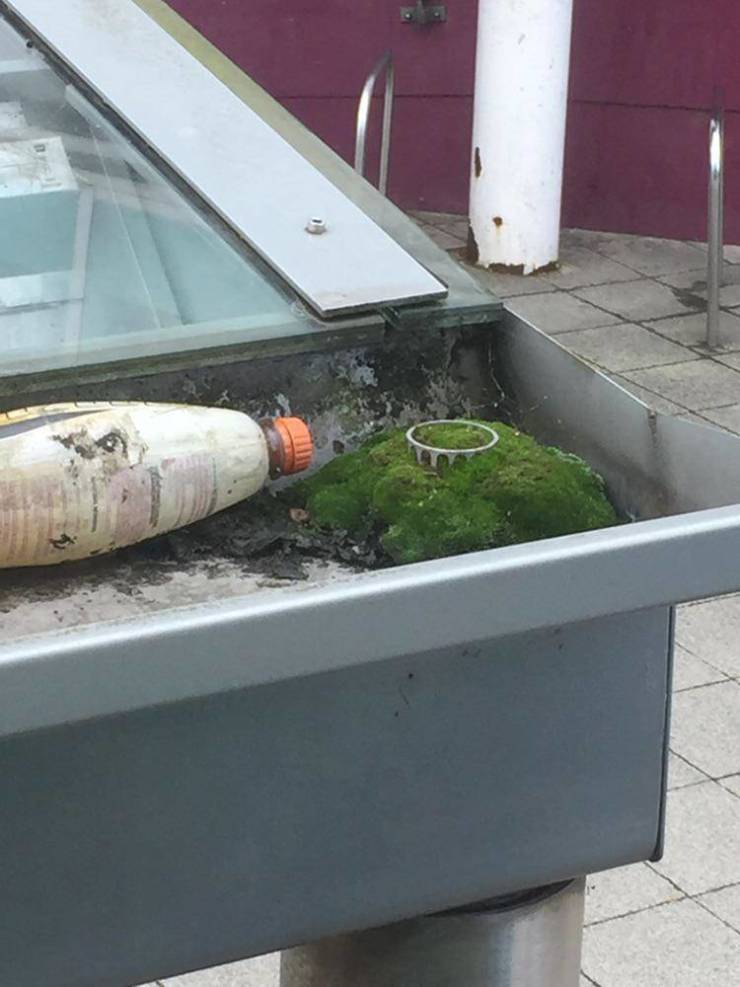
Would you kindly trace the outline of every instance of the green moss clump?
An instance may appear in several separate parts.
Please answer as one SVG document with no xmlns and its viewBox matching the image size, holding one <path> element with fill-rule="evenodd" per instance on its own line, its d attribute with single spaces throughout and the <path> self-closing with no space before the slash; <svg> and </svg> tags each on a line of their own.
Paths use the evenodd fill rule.
<svg viewBox="0 0 740 987">
<path fill-rule="evenodd" d="M 344 531 L 359 540 L 378 530 L 384 550 L 395 563 L 406 563 L 610 526 L 618 522 L 615 511 L 607 499 L 602 479 L 581 459 L 548 447 L 504 424 L 485 422 L 497 431 L 500 440 L 491 450 L 468 459 L 458 459 L 451 465 L 441 458 L 437 471 L 418 463 L 406 445 L 405 430 L 394 430 L 374 437 L 358 451 L 340 456 L 290 490 L 291 501 L 307 508 L 312 522 L 319 527 Z M 463 448 L 483 444 L 481 430 L 434 425 L 420 441 L 439 447 L 461 448 L 447 443 L 465 441 Z"/>
<path fill-rule="evenodd" d="M 428 502 L 435 490 L 435 479 L 428 471 L 420 470 L 409 456 L 407 462 L 389 465 L 387 471 L 379 477 L 374 485 L 371 498 L 372 508 L 377 515 L 387 521 L 393 523 L 400 521 L 407 510 L 414 505 Z"/>
<path fill-rule="evenodd" d="M 382 537 L 383 548 L 396 563 L 408 563 L 484 549 L 508 542 L 509 538 L 505 520 L 495 505 L 470 497 L 464 505 L 454 491 L 442 488 L 434 491 L 427 499 L 406 505 L 398 520 L 390 526 Z"/>
</svg>

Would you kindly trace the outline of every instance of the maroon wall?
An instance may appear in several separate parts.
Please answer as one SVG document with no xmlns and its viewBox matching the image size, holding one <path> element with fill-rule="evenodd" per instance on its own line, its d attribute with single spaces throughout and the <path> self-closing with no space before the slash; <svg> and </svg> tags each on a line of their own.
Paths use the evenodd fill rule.
<svg viewBox="0 0 740 987">
<path fill-rule="evenodd" d="M 707 122 L 715 86 L 723 86 L 727 95 L 727 239 L 740 243 L 740 4 L 734 0 L 576 0 L 563 220 L 565 225 L 693 238 L 705 236 Z M 400 0 L 168 0 L 219 47 L 346 158 L 352 158 L 355 106 L 364 79 L 379 54 L 391 47 L 396 57 L 397 91 L 390 184 L 390 196 L 406 207 L 465 213 L 467 202 L 477 0 L 448 0 L 449 22 L 425 29 L 402 24 L 399 14 Z"/>
<path fill-rule="evenodd" d="M 740 154 L 740 95 L 740 2 L 730 0 L 575 0 L 575 10 L 564 210 L 565 224 L 594 228 L 703 239 L 706 229 L 706 175 L 708 110 L 712 107 L 714 86 L 725 87 L 727 111 L 727 241 L 740 242 Z"/>
<path fill-rule="evenodd" d="M 400 0 L 169 0 L 171 5 L 197 26 L 205 35 L 349 161 L 353 157 L 356 106 L 362 86 L 373 65 L 386 49 L 394 51 L 396 67 L 396 93 L 389 195 L 406 207 L 466 212 L 469 166 L 477 0 L 452 0 L 448 23 L 421 29 L 400 22 Z M 377 163 L 377 142 L 369 142 L 368 165 Z M 372 138 L 377 137 L 380 120 L 380 105 L 373 114 Z"/>
</svg>

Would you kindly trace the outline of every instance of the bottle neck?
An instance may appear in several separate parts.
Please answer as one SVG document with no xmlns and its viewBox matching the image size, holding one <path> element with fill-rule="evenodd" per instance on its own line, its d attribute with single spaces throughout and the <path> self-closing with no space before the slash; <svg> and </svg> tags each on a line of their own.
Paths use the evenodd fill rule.
<svg viewBox="0 0 740 987">
<path fill-rule="evenodd" d="M 285 474 L 286 456 L 286 452 L 284 443 L 281 435 L 272 419 L 263 419 L 259 423 L 265 437 L 269 460 L 269 475 L 271 479 L 276 479 Z"/>
</svg>

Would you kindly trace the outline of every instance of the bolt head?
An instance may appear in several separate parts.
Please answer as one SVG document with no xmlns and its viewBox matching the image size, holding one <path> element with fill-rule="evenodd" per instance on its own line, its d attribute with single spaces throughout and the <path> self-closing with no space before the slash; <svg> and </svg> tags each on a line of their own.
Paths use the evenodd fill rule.
<svg viewBox="0 0 740 987">
<path fill-rule="evenodd" d="M 325 233 L 327 229 L 326 222 L 320 217 L 313 217 L 308 220 L 305 228 L 308 233 L 315 235 L 319 235 Z"/>
</svg>

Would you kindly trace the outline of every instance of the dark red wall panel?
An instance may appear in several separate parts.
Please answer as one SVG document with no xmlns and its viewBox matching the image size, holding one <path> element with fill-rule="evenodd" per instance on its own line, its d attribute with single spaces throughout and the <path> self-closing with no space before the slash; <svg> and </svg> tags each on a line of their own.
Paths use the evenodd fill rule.
<svg viewBox="0 0 740 987">
<path fill-rule="evenodd" d="M 423 29 L 402 23 L 400 16 L 401 0 L 167 0 L 176 9 L 277 98 L 310 97 L 358 97 L 365 78 L 384 51 L 390 49 L 396 56 L 397 92 L 426 96 L 471 95 L 473 84 L 477 0 L 451 0 L 449 21 Z"/>
<path fill-rule="evenodd" d="M 706 152 L 708 116 L 716 86 L 724 87 L 727 107 L 739 111 L 728 118 L 727 237 L 740 241 L 740 149 L 740 0 L 574 0 L 574 29 L 564 197 L 565 225 L 693 238 L 703 238 L 706 219 Z M 170 4 L 347 159 L 352 159 L 355 105 L 365 77 L 380 54 L 389 47 L 395 55 L 398 94 L 393 132 L 390 195 L 403 206 L 461 212 L 467 209 L 477 0 L 448 0 L 449 20 L 444 25 L 423 29 L 402 25 L 396 0 L 169 0 Z M 378 134 L 379 104 L 375 106 L 374 139 Z M 377 149 L 375 139 L 368 154 L 374 163 Z"/>
<path fill-rule="evenodd" d="M 713 87 L 720 83 L 727 67 L 718 60 L 722 31 L 727 28 L 736 35 L 740 23 L 740 4 L 735 0 L 574 0 L 574 20 L 571 91 L 575 99 L 599 102 L 678 107 L 706 107 L 711 101 Z"/>
<path fill-rule="evenodd" d="M 472 119 L 472 99 L 468 97 L 430 97 L 400 96 L 395 100 L 393 124 L 391 164 L 389 174 L 389 196 L 398 202 L 419 209 L 466 213 L 467 197 Z M 282 100 L 284 105 L 314 131 L 322 135 L 333 148 L 348 160 L 352 160 L 354 152 L 354 127 L 356 99 L 303 99 L 289 98 Z M 370 130 L 366 160 L 368 178 L 377 181 L 381 103 L 378 99 L 373 112 L 374 127 Z"/>
<path fill-rule="evenodd" d="M 700 111 L 671 110 L 592 103 L 573 103 L 570 109 L 566 161 L 567 180 L 563 206 L 564 225 L 623 232 L 660 231 L 660 235 L 701 239 L 704 235 L 707 180 L 703 154 L 707 117 Z"/>
<path fill-rule="evenodd" d="M 708 123 L 717 88 L 723 91 L 726 108 L 740 111 L 740 2 L 731 0 L 574 0 L 574 23 L 563 215 L 565 225 L 675 237 L 703 239 L 706 235 Z M 740 116 L 730 112 L 727 124 L 726 233 L 728 240 L 740 243 L 740 163 L 734 151 L 740 152 Z"/>
</svg>

